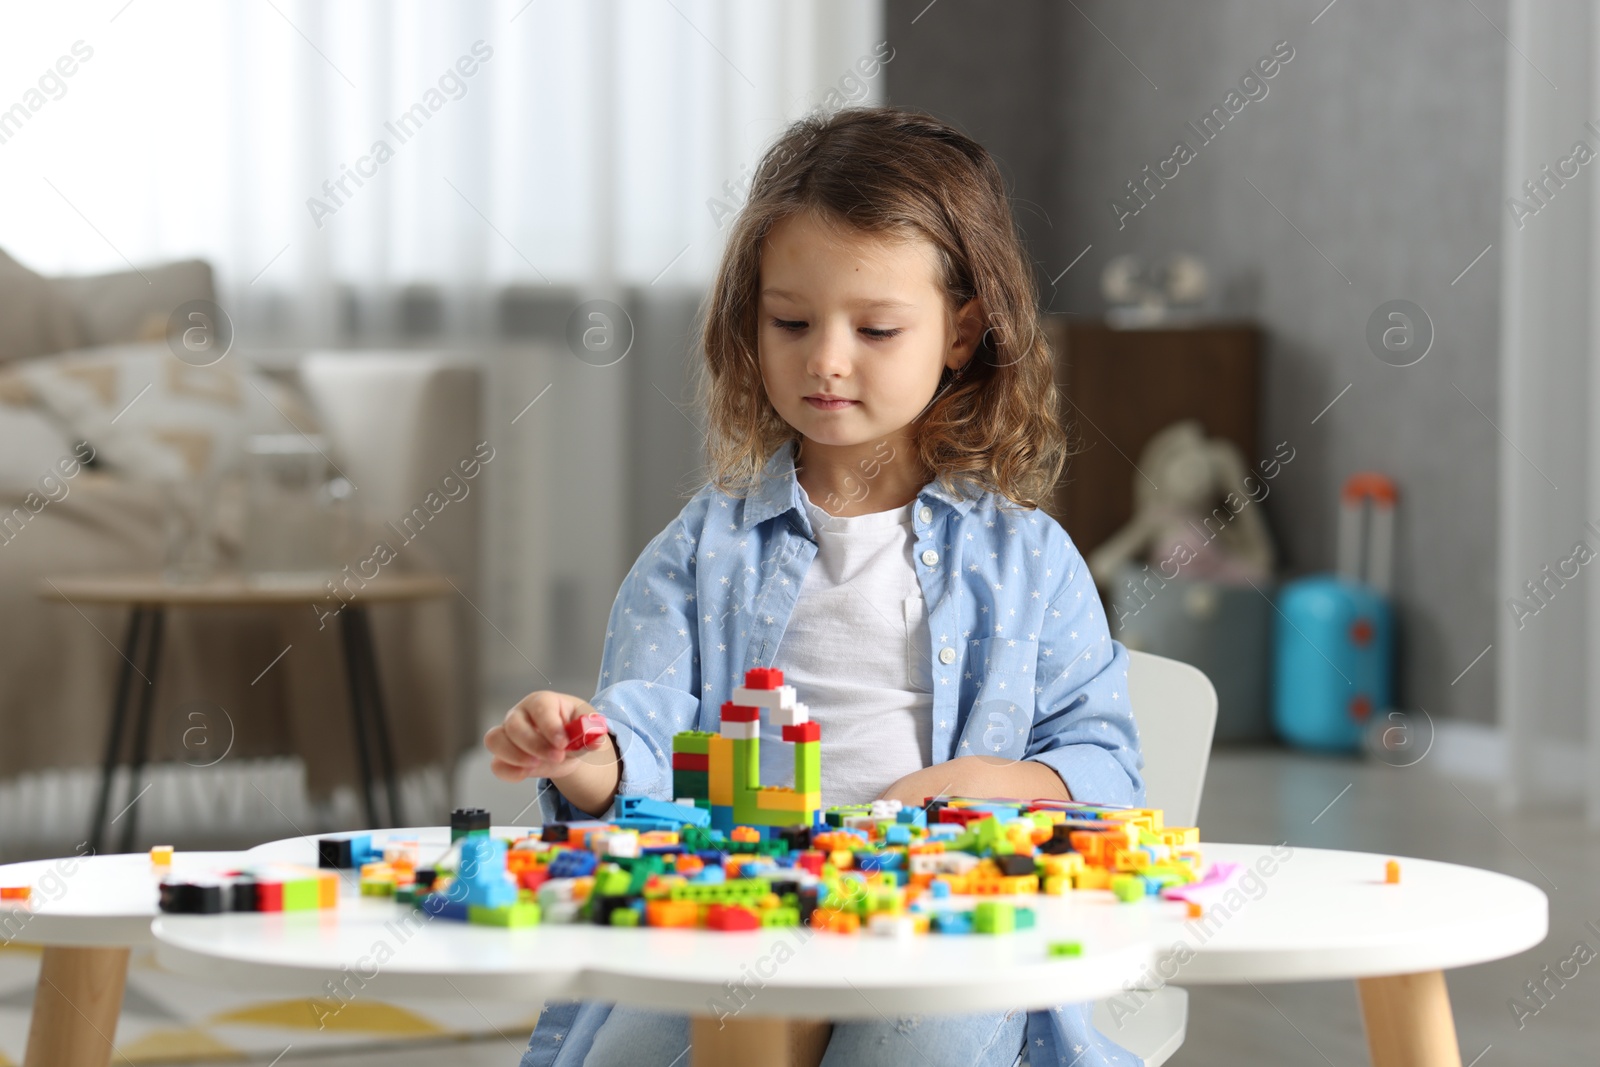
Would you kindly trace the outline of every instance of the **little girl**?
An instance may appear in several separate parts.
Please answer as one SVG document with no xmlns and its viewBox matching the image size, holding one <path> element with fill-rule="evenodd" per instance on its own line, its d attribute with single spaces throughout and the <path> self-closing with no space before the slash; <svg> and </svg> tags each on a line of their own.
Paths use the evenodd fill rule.
<svg viewBox="0 0 1600 1067">
<path fill-rule="evenodd" d="M 920 806 L 936 795 L 1065 799 L 1125 805 L 1143 804 L 1142 758 L 1127 693 L 1127 653 L 1109 634 L 1087 566 L 1060 525 L 1038 508 L 1060 475 L 1068 452 L 1028 262 L 1016 233 L 1002 178 L 990 154 L 957 130 L 921 112 L 861 107 L 796 122 L 765 154 L 705 305 L 702 391 L 713 476 L 632 565 L 612 606 L 594 701 L 549 691 L 532 692 L 485 737 L 495 775 L 508 781 L 536 777 L 545 821 L 603 817 L 620 793 L 671 799 L 671 735 L 683 730 L 718 730 L 721 706 L 752 666 L 778 667 L 821 725 L 823 804 L 829 806 L 889 798 Z M 1010 1064 L 1139 1067 L 1142 1061 L 1092 1028 L 1088 1003 L 1040 1011 L 921 1017 L 796 1028 L 825 1066 L 927 1063 Z M 689 1041 L 687 1017 L 595 1002 L 547 1004 L 522 1067 L 681 1064 Z M 607 716 L 610 736 L 580 753 L 565 752 L 565 722 L 595 709 Z M 788 784 L 790 755 L 771 724 L 762 726 L 763 784 Z"/>
</svg>

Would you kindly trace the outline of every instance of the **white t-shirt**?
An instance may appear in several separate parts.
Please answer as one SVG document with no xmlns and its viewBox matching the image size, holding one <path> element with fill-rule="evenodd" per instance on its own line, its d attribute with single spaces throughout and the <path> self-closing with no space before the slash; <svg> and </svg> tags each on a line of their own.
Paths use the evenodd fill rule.
<svg viewBox="0 0 1600 1067">
<path fill-rule="evenodd" d="M 813 504 L 801 489 L 819 544 L 773 662 L 821 727 L 822 803 L 827 806 L 868 802 L 900 777 L 931 764 L 932 673 L 927 651 L 931 646 L 925 604 L 913 564 L 913 502 L 894 510 L 838 518 Z M 762 746 L 781 750 L 780 760 L 793 761 L 783 744 Z M 772 781 L 791 780 L 786 770 Z"/>
</svg>

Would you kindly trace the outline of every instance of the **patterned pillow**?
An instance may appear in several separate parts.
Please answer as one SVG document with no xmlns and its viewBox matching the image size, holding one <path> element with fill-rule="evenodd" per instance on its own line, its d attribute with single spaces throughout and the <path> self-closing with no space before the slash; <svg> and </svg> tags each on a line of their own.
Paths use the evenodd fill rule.
<svg viewBox="0 0 1600 1067">
<path fill-rule="evenodd" d="M 71 436 L 89 441 L 106 465 L 140 480 L 171 481 L 225 474 L 237 470 L 246 438 L 256 433 L 317 432 L 308 406 L 295 392 L 234 356 L 200 368 L 176 358 L 164 343 L 102 346 L 19 362 L 0 368 L 0 393 L 15 400 L 25 395 L 69 429 Z"/>
</svg>

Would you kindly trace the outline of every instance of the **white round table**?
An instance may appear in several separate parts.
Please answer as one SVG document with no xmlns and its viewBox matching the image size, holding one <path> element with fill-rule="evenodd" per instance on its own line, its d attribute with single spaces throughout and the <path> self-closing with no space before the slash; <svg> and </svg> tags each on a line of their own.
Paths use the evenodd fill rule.
<svg viewBox="0 0 1600 1067">
<path fill-rule="evenodd" d="M 67 1064 L 101 1067 L 111 1061 L 113 1036 L 121 1007 L 131 947 L 152 944 L 151 920 L 158 914 L 159 881 L 168 870 L 200 874 L 240 862 L 240 852 L 178 852 L 170 868 L 154 866 L 147 853 L 63 857 L 0 866 L 0 886 L 31 886 L 29 902 L 0 901 L 0 942 L 43 945 L 24 1067 Z"/>
<path fill-rule="evenodd" d="M 1036 928 L 1006 935 L 916 936 L 904 940 L 822 933 L 806 928 L 769 928 L 741 933 L 557 924 L 510 930 L 436 919 L 381 898 L 342 898 L 337 918 L 316 913 L 160 916 L 154 924 L 158 962 L 183 974 L 221 982 L 247 978 L 252 988 L 285 995 L 327 998 L 330 1011 L 346 996 L 461 996 L 471 999 L 599 999 L 689 1013 L 695 1063 L 782 1064 L 788 1051 L 784 1020 L 866 1018 L 912 1013 L 957 1013 L 1091 1001 L 1121 989 L 1153 966 L 1157 952 L 1138 924 L 1107 921 L 1123 907 L 1107 892 L 1014 898 L 1035 910 Z M 302 838 L 259 845 L 243 861 L 315 862 L 316 838 Z M 373 832 L 419 839 L 426 853 L 448 847 L 448 830 L 441 827 Z M 1081 957 L 1050 957 L 1047 944 L 1063 939 L 1081 942 Z M 1151 901 L 1142 911 L 1183 913 L 1183 904 Z M 494 827 L 495 834 L 524 834 L 527 828 Z M 729 996 L 729 983 L 746 991 L 737 1002 Z"/>
<path fill-rule="evenodd" d="M 850 1018 L 884 1014 L 1041 1006 L 1114 994 L 1132 1012 L 1143 999 L 1121 988 L 1131 964 L 1143 986 L 1356 979 L 1374 1067 L 1459 1067 L 1460 1059 L 1443 971 L 1518 954 L 1543 942 L 1549 924 L 1545 892 L 1520 879 L 1477 868 L 1399 856 L 1400 883 L 1385 883 L 1386 855 L 1309 848 L 1201 842 L 1205 863 L 1234 862 L 1244 865 L 1230 890 L 1208 892 L 1203 918 L 1190 920 L 1179 902 L 1116 903 L 1107 891 L 1075 891 L 1061 898 L 1031 897 L 1041 928 L 1007 938 L 922 936 L 903 946 L 868 936 L 814 935 L 765 984 L 774 994 L 749 1005 L 750 1016 Z M 742 934 L 549 926 L 514 933 L 452 924 L 435 929 L 403 958 L 398 952 L 375 979 L 415 993 L 448 980 L 485 996 L 586 996 L 705 1015 L 707 1000 L 742 979 L 793 930 Z M 371 949 L 387 906 L 340 929 L 286 929 L 267 916 L 163 917 L 156 925 L 161 960 L 176 969 L 222 977 L 229 966 L 248 961 L 255 980 L 277 979 L 302 991 L 310 979 L 324 981 Z M 270 842 L 246 854 L 251 858 L 315 862 L 314 838 Z M 1079 939 L 1086 950 L 1080 960 L 1044 960 L 1045 940 Z M 448 832 L 438 828 L 374 832 L 405 834 L 442 848 Z M 518 834 L 528 828 L 496 827 L 495 833 Z"/>
</svg>

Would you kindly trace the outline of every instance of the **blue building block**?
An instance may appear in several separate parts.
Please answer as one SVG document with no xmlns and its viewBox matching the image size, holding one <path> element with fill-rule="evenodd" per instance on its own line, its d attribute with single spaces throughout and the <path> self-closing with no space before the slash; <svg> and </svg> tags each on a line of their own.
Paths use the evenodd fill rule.
<svg viewBox="0 0 1600 1067">
<path fill-rule="evenodd" d="M 570 849 L 559 852 L 553 857 L 548 866 L 549 878 L 562 878 L 585 877 L 593 874 L 597 866 L 597 857 L 591 852 Z"/>
<path fill-rule="evenodd" d="M 931 928 L 942 934 L 971 934 L 973 929 L 971 913 L 958 911 L 943 911 L 933 917 L 930 923 Z"/>
<path fill-rule="evenodd" d="M 446 893 L 428 893 L 418 898 L 416 902 L 417 907 L 435 917 L 457 921 L 466 922 L 469 918 L 469 905 L 462 901 L 452 901 Z"/>
<path fill-rule="evenodd" d="M 896 821 L 899 825 L 925 827 L 927 826 L 927 813 L 925 808 L 918 806 L 903 807 L 896 813 Z"/>
<path fill-rule="evenodd" d="M 911 827 L 906 825 L 895 825 L 886 828 L 884 838 L 886 845 L 909 845 L 911 841 Z"/>
<path fill-rule="evenodd" d="M 656 800 L 640 795 L 626 795 L 617 797 L 615 804 L 618 817 L 624 819 L 630 818 L 651 819 L 670 823 L 669 829 L 677 830 L 684 824 L 706 827 L 711 826 L 711 813 L 705 809 Z"/>
<path fill-rule="evenodd" d="M 947 899 L 951 894 L 950 886 L 948 882 L 942 881 L 933 881 L 929 887 L 929 892 L 932 898 L 937 899 Z"/>
<path fill-rule="evenodd" d="M 505 871 L 505 842 L 500 838 L 474 835 L 460 839 L 461 859 L 456 878 L 468 887 L 462 902 L 470 907 L 499 908 L 515 903 L 517 899 L 517 887 Z"/>
</svg>

